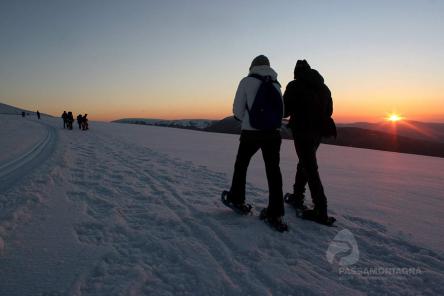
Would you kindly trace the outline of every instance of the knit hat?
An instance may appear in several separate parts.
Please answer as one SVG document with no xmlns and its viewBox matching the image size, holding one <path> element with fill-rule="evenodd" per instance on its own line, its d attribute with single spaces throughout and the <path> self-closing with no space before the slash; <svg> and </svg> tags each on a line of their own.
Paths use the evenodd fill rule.
<svg viewBox="0 0 444 296">
<path fill-rule="evenodd" d="M 298 60 L 295 67 L 294 71 L 294 75 L 297 76 L 297 75 L 302 73 L 310 69 L 312 69 L 311 68 L 307 61 L 305 59 L 303 60 Z"/>
<path fill-rule="evenodd" d="M 256 56 L 253 60 L 249 69 L 251 70 L 253 67 L 258 66 L 264 65 L 269 66 L 270 66 L 270 63 L 267 57 L 263 55 Z"/>
</svg>

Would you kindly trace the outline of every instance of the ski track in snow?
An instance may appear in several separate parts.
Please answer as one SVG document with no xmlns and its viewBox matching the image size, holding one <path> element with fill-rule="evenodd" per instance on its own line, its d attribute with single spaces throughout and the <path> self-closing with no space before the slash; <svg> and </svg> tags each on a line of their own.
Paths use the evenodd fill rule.
<svg viewBox="0 0 444 296">
<path fill-rule="evenodd" d="M 37 168 L 44 160 L 49 158 L 54 151 L 56 142 L 57 141 L 55 128 L 45 123 L 37 122 L 46 129 L 46 136 L 32 146 L 24 153 L 14 159 L 0 165 L 0 191 L 6 191 L 15 183 L 19 181 L 25 176 L 24 172 L 31 172 Z"/>
<path fill-rule="evenodd" d="M 7 231 L 12 231 L 17 223 L 27 220 L 28 216 L 26 212 L 28 208 L 43 201 L 44 197 L 44 193 L 40 190 L 35 190 L 47 182 L 40 179 L 34 180 L 30 183 L 24 181 L 29 181 L 33 173 L 43 165 L 51 157 L 55 150 L 58 138 L 55 128 L 51 125 L 43 122 L 31 121 L 27 120 L 25 123 L 27 127 L 36 125 L 42 127 L 46 130 L 45 136 L 28 147 L 23 151 L 23 147 L 19 147 L 22 154 L 13 159 L 9 159 L 5 162 L 0 164 L 0 256 L 3 252 L 5 243 L 2 237 Z M 2 140 L 7 140 L 8 133 Z M 15 122 L 8 117 L 5 117 L 10 121 Z M 22 186 L 14 186 L 22 183 Z"/>
<path fill-rule="evenodd" d="M 338 228 L 329 228 L 296 218 L 292 209 L 286 208 L 286 216 L 291 232 L 283 234 L 273 231 L 255 216 L 239 216 L 221 204 L 219 193 L 230 185 L 230 176 L 148 148 L 127 143 L 117 137 L 110 137 L 93 130 L 81 134 L 62 130 L 51 136 L 42 156 L 53 160 L 39 171 L 48 173 L 32 177 L 19 187 L 10 185 L 10 193 L 3 196 L 3 202 L 19 196 L 34 197 L 23 222 L 17 226 L 9 220 L 10 228 L 3 222 L 0 234 L 17 229 L 32 232 L 40 223 L 42 232 L 33 241 L 43 240 L 57 231 L 67 242 L 55 241 L 61 246 L 53 256 L 63 262 L 57 269 L 49 263 L 45 276 L 38 276 L 38 250 L 26 254 L 36 275 L 27 279 L 25 286 L 18 290 L 0 285 L 0 291 L 15 291 L 16 295 L 39 293 L 44 295 L 267 295 L 368 294 L 372 295 L 391 294 L 443 294 L 444 254 L 419 247 L 400 236 L 389 235 L 386 226 L 363 218 L 337 213 Z M 338 266 L 327 262 L 325 254 L 332 239 L 342 229 L 350 229 L 358 242 L 360 254 L 359 267 L 413 267 L 421 269 L 422 274 L 417 276 L 389 276 L 374 278 L 362 276 L 342 276 L 338 274 Z M 256 212 L 266 205 L 267 192 L 249 183 L 246 194 L 256 207 Z M 50 156 L 56 139 L 60 141 L 56 155 Z M 56 279 L 57 272 L 67 273 L 65 282 Z M 15 263 L 13 256 L 0 262 Z M 69 270 L 77 261 L 83 266 Z M 54 217 L 42 218 L 58 209 Z M 21 246 L 26 246 L 26 237 L 22 237 Z M 35 191 L 36 184 L 46 188 Z M 42 205 L 36 210 L 32 210 L 35 204 Z M 45 260 L 51 261 L 50 254 Z"/>
</svg>

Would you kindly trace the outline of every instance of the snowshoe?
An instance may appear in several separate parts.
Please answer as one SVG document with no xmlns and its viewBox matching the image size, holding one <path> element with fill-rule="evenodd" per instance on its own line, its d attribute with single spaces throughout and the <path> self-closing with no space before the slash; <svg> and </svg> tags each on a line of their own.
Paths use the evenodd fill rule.
<svg viewBox="0 0 444 296">
<path fill-rule="evenodd" d="M 231 209 L 235 212 L 242 215 L 247 215 L 252 213 L 252 207 L 250 204 L 246 203 L 235 203 L 229 200 L 229 192 L 227 191 L 223 191 L 221 195 L 221 200 L 223 204 Z"/>
<path fill-rule="evenodd" d="M 304 197 L 303 195 L 299 196 L 294 195 L 296 194 L 286 193 L 284 196 L 284 201 L 295 208 L 297 210 L 306 210 L 307 208 L 304 204 Z"/>
<path fill-rule="evenodd" d="M 333 226 L 333 225 L 336 220 L 336 218 L 330 216 L 330 217 L 326 215 L 319 215 L 318 211 L 317 211 L 314 209 L 307 209 L 302 212 L 301 218 L 307 220 L 313 221 L 320 224 L 328 226 Z"/>
<path fill-rule="evenodd" d="M 267 213 L 267 208 L 264 208 L 261 212 L 259 218 L 262 220 L 272 228 L 277 231 L 282 232 L 288 231 L 288 226 L 282 219 L 282 217 L 269 217 Z"/>
</svg>

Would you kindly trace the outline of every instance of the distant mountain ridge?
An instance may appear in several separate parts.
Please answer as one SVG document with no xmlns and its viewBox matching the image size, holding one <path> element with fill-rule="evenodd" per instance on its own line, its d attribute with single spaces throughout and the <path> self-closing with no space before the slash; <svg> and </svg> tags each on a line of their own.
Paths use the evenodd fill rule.
<svg viewBox="0 0 444 296">
<path fill-rule="evenodd" d="M 170 127 L 190 129 L 199 130 L 204 130 L 215 122 L 215 120 L 197 119 L 170 120 L 154 119 L 136 118 L 127 118 L 123 119 L 119 119 L 112 122 L 121 123 L 148 125 L 159 126 Z"/>
<path fill-rule="evenodd" d="M 361 122 L 346 124 L 338 124 L 338 127 L 353 127 L 365 129 L 378 131 L 394 135 L 402 136 L 411 138 L 416 139 L 430 141 L 436 141 L 444 143 L 444 123 L 429 123 L 407 120 L 403 120 L 398 122 L 385 122 L 373 123 Z"/>
<path fill-rule="evenodd" d="M 338 136 L 336 139 L 323 139 L 323 143 L 334 145 L 396 152 L 439 157 L 444 157 L 444 124 L 438 123 L 428 123 L 408 121 L 401 123 L 365 123 L 365 122 L 346 124 L 337 124 Z M 124 123 L 150 125 L 190 129 L 210 132 L 236 134 L 240 134 L 241 128 L 241 124 L 232 115 L 221 120 L 165 120 L 143 119 L 122 119 L 114 122 Z M 292 139 L 292 134 L 290 129 L 286 127 L 287 121 L 284 119 L 281 131 L 283 139 Z"/>
</svg>

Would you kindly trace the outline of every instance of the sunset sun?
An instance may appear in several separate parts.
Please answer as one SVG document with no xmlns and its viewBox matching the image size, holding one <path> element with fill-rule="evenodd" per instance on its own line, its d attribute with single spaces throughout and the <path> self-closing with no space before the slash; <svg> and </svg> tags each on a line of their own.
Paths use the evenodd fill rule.
<svg viewBox="0 0 444 296">
<path fill-rule="evenodd" d="M 391 115 L 390 113 L 386 119 L 391 122 L 397 122 L 403 119 L 403 117 L 398 114 L 394 113 L 391 113 Z"/>
</svg>

